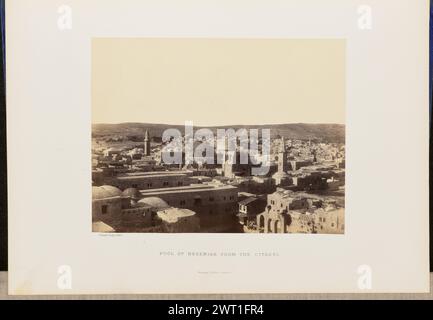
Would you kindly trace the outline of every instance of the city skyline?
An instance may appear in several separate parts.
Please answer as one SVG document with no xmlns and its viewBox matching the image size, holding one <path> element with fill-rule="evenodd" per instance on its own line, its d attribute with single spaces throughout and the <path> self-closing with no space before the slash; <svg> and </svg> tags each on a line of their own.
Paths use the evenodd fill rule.
<svg viewBox="0 0 433 320">
<path fill-rule="evenodd" d="M 236 148 L 232 155 L 223 152 L 224 159 L 215 163 L 213 147 L 204 154 L 195 150 L 191 161 L 186 161 L 187 153 L 177 147 L 166 149 L 166 143 L 151 138 L 148 127 L 134 128 L 127 126 L 115 129 L 110 125 L 103 131 L 96 133 L 92 139 L 92 232 L 209 233 L 314 233 L 343 234 L 345 229 L 345 144 L 334 136 L 335 142 L 320 142 L 328 135 L 344 135 L 344 131 L 326 131 L 330 128 L 320 128 L 314 140 L 278 137 L 271 139 L 269 147 L 265 152 L 263 142 L 259 142 L 262 151 L 269 155 L 268 162 L 248 151 L 248 158 L 242 160 L 243 148 Z"/>
<path fill-rule="evenodd" d="M 235 39 L 149 38 L 92 38 L 92 227 L 92 232 L 145 233 L 278 233 L 345 234 L 345 39 Z"/>
<path fill-rule="evenodd" d="M 194 121 L 194 126 L 200 127 L 217 128 L 217 127 L 226 128 L 231 126 L 235 127 L 248 126 L 258 126 L 262 127 L 267 126 L 283 125 L 298 124 L 305 124 L 328 125 L 345 125 L 344 121 L 340 123 L 336 122 L 331 123 L 317 122 L 304 122 L 282 123 L 284 122 L 278 123 L 252 124 L 238 124 L 234 123 L 229 125 L 219 124 L 221 125 L 210 125 L 206 126 L 202 125 L 196 125 Z M 92 125 L 105 125 L 103 124 L 112 125 L 130 124 L 135 123 L 144 124 L 161 125 L 184 126 L 184 123 L 167 123 L 163 122 L 157 123 L 150 123 L 143 121 L 126 121 L 124 122 L 92 122 Z M 192 120 L 185 120 L 185 122 L 190 121 Z"/>
</svg>

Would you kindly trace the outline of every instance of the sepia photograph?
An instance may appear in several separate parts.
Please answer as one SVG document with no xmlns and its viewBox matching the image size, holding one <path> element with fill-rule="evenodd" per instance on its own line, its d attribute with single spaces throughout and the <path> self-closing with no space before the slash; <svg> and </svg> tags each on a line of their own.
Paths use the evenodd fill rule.
<svg viewBox="0 0 433 320">
<path fill-rule="evenodd" d="M 0 275 L 0 298 L 29 299 L 52 297 L 62 299 L 169 299 L 171 304 L 163 309 L 164 315 L 249 315 L 263 310 L 259 304 L 208 304 L 201 312 L 195 300 L 327 299 L 416 297 L 431 298 L 429 192 L 429 79 L 428 56 L 429 13 L 427 1 L 386 0 L 363 4 L 356 0 L 298 0 L 242 2 L 202 0 L 185 3 L 171 0 L 105 0 L 58 2 L 51 0 L 8 0 L 5 9 L 6 25 L 5 60 L 7 135 L 7 194 L 8 272 Z M 411 168 L 401 184 L 396 181 L 403 168 Z M 189 299 L 191 304 L 178 304 L 178 299 Z"/>
<path fill-rule="evenodd" d="M 92 39 L 92 232 L 219 233 L 309 233 L 344 234 L 345 204 L 344 40 L 216 39 L 145 39 Z"/>
</svg>

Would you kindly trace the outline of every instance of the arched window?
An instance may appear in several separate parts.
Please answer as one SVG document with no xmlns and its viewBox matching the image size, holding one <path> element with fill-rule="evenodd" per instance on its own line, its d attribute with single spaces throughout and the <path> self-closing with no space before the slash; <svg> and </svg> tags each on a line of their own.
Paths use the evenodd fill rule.
<svg viewBox="0 0 433 320">
<path fill-rule="evenodd" d="M 271 233 L 272 231 L 272 219 L 268 219 L 267 230 L 268 233 Z"/>
<path fill-rule="evenodd" d="M 275 233 L 279 233 L 280 232 L 279 227 L 280 229 L 280 222 L 279 220 L 275 220 L 274 224 L 274 228 L 273 232 Z"/>
</svg>

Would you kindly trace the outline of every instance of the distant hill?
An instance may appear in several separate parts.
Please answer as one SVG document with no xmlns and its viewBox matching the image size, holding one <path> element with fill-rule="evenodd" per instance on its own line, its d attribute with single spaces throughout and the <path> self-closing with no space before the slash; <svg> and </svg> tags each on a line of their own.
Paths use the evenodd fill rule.
<svg viewBox="0 0 433 320">
<path fill-rule="evenodd" d="M 315 140 L 322 140 L 328 142 L 345 142 L 345 125 L 341 124 L 316 124 L 292 123 L 290 124 L 254 125 L 220 126 L 216 127 L 206 127 L 215 132 L 219 128 L 223 129 L 232 128 L 236 130 L 240 128 L 251 129 L 262 129 L 267 128 L 271 129 L 271 138 L 283 136 L 288 139 Z M 164 131 L 169 128 L 174 128 L 184 132 L 184 125 L 178 125 L 156 124 L 142 123 L 121 123 L 117 124 L 92 124 L 92 137 L 105 139 L 115 137 L 120 137 L 126 140 L 137 141 L 142 141 L 145 130 L 148 130 L 151 137 L 155 140 L 160 140 Z M 198 126 L 194 126 L 194 130 L 202 128 Z"/>
</svg>

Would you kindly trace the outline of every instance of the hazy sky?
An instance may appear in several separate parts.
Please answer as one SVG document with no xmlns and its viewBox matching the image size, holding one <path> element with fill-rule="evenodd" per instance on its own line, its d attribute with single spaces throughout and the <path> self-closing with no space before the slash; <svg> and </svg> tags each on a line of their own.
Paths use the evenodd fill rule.
<svg viewBox="0 0 433 320">
<path fill-rule="evenodd" d="M 125 38 L 95 38 L 92 43 L 92 123 L 143 122 L 173 124 L 181 124 L 190 119 L 197 125 L 210 126 L 242 124 L 313 123 L 345 123 L 345 41 L 337 39 L 330 40 L 244 39 L 191 39 Z"/>
</svg>

